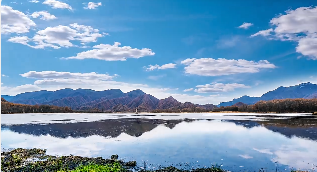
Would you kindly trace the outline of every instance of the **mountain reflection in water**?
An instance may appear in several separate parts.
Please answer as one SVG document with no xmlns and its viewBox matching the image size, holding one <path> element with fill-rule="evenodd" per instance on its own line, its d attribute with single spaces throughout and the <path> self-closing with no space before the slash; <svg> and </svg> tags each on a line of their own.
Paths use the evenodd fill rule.
<svg viewBox="0 0 317 172">
<path fill-rule="evenodd" d="M 71 137 L 75 138 L 82 137 L 87 137 L 93 135 L 97 135 L 107 137 L 118 137 L 121 133 L 125 133 L 131 136 L 139 137 L 144 133 L 150 131 L 159 125 L 163 124 L 165 126 L 171 129 L 177 124 L 183 121 L 181 120 L 167 120 L 153 119 L 155 120 L 147 119 L 137 118 L 135 119 L 113 119 L 105 120 L 90 122 L 68 123 L 55 123 L 43 125 L 39 124 L 30 124 L 8 125 L 2 125 L 2 128 L 7 128 L 15 132 L 34 135 L 36 136 L 45 135 L 50 135 L 54 137 L 63 138 Z M 192 121 L 191 119 L 186 121 Z"/>
<path fill-rule="evenodd" d="M 275 170 L 276 168 L 285 170 L 293 167 L 299 169 L 309 169 L 316 168 L 317 163 L 317 120 L 313 118 L 277 119 L 273 119 L 262 121 L 238 120 L 222 120 L 164 119 L 158 119 L 138 118 L 133 118 L 110 119 L 86 122 L 70 123 L 66 120 L 64 123 L 54 122 L 43 125 L 38 123 L 28 124 L 1 124 L 2 148 L 15 148 L 17 147 L 28 148 L 34 147 L 47 149 L 48 154 L 66 155 L 70 154 L 84 156 L 99 156 L 108 157 L 113 154 L 117 154 L 122 158 L 129 160 L 137 160 L 138 164 L 143 164 L 143 160 L 149 163 L 149 167 L 157 167 L 157 165 L 176 165 L 178 163 L 188 164 L 192 167 L 210 166 L 212 164 L 223 164 L 223 168 L 236 171 L 236 169 L 251 171 L 258 170 L 263 167 L 269 171 Z"/>
</svg>

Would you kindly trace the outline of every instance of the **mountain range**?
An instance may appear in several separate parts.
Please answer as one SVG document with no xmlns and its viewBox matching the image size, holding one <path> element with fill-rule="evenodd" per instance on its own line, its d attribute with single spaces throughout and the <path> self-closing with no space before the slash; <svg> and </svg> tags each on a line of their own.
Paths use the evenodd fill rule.
<svg viewBox="0 0 317 172">
<path fill-rule="evenodd" d="M 231 106 L 239 102 L 250 105 L 262 100 L 266 101 L 270 100 L 279 99 L 284 99 L 288 98 L 292 99 L 299 98 L 307 98 L 305 99 L 317 98 L 317 84 L 313 84 L 309 82 L 305 83 L 302 83 L 298 85 L 288 87 L 284 87 L 282 86 L 272 91 L 270 91 L 264 94 L 260 97 L 251 97 L 246 95 L 228 102 L 222 102 L 218 105 L 221 106 Z"/>
<path fill-rule="evenodd" d="M 107 111 L 118 112 L 135 111 L 136 108 L 139 111 L 168 110 L 189 111 L 195 111 L 196 108 L 206 111 L 210 111 L 217 106 L 211 104 L 203 105 L 194 104 L 189 102 L 182 103 L 170 96 L 170 97 L 160 100 L 153 96 L 145 93 L 139 89 L 135 90 L 125 93 L 118 89 L 113 89 L 102 91 L 96 91 L 89 89 L 79 89 L 75 90 L 67 88 L 55 91 L 48 91 L 44 90 L 33 92 L 28 92 L 19 94 L 15 96 L 8 96 L 6 95 L 0 96 L 10 102 L 15 103 L 33 105 L 51 105 L 63 107 L 69 107 L 74 110 L 90 110 Z"/>
<path fill-rule="evenodd" d="M 113 89 L 101 91 L 96 91 L 89 89 L 79 89 L 75 90 L 68 88 L 55 91 L 49 91 L 43 90 L 39 91 L 22 93 L 15 96 L 2 95 L 1 97 L 12 103 L 16 103 L 32 105 L 41 104 L 58 106 L 63 107 L 69 107 L 75 110 L 89 110 L 94 109 L 102 111 L 112 111 L 116 112 L 131 111 L 135 111 L 136 108 L 140 111 L 151 111 L 161 109 L 187 110 L 200 109 L 209 111 L 213 110 L 216 106 L 212 104 L 200 105 L 188 102 L 182 103 L 170 96 L 170 97 L 160 100 L 153 96 L 145 93 L 139 89 L 124 93 L 119 89 Z M 264 94 L 260 97 L 243 96 L 228 102 L 222 102 L 217 106 L 228 106 L 244 104 L 253 104 L 261 100 L 269 100 L 291 98 L 317 98 L 317 85 L 310 82 L 288 87 L 280 87 Z"/>
</svg>

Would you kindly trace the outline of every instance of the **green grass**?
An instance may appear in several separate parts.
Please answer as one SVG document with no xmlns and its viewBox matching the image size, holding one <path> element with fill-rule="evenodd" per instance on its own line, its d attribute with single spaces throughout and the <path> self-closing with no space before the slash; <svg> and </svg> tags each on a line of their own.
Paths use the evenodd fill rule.
<svg viewBox="0 0 317 172">
<path fill-rule="evenodd" d="M 123 172 L 128 171 L 122 167 L 119 163 L 116 162 L 112 164 L 102 165 L 93 164 L 85 165 L 78 166 L 76 169 L 72 170 L 66 170 L 68 171 L 63 170 L 57 171 L 60 172 Z"/>
</svg>

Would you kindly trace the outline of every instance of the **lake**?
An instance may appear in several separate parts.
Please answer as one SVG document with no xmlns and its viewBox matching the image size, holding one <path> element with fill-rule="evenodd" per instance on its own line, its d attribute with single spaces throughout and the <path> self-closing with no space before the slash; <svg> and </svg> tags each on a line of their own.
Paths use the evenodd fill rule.
<svg viewBox="0 0 317 172">
<path fill-rule="evenodd" d="M 225 113 L 210 113 L 156 114 L 88 114 L 81 113 L 77 114 L 1 114 L 1 146 L 4 151 L 11 148 L 38 148 L 47 149 L 47 155 L 73 155 L 108 158 L 114 154 L 118 154 L 119 158 L 127 161 L 136 160 L 139 166 L 155 169 L 160 165 L 165 166 L 172 165 L 181 168 L 194 168 L 208 166 L 217 164 L 228 170 L 235 171 L 257 171 L 262 168 L 268 171 L 288 171 L 292 168 L 307 170 L 313 170 L 317 168 L 317 119 L 307 114 L 287 114 Z"/>
</svg>

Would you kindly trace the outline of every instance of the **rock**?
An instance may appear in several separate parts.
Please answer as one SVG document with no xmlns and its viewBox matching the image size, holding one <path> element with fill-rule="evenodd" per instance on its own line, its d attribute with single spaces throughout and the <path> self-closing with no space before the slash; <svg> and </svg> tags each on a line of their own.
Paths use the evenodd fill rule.
<svg viewBox="0 0 317 172">
<path fill-rule="evenodd" d="M 113 160 L 117 160 L 118 159 L 118 155 L 112 155 L 111 158 Z"/>
<path fill-rule="evenodd" d="M 128 162 L 127 162 L 123 165 L 130 167 L 135 167 L 136 165 L 136 161 L 130 161 Z"/>
</svg>

